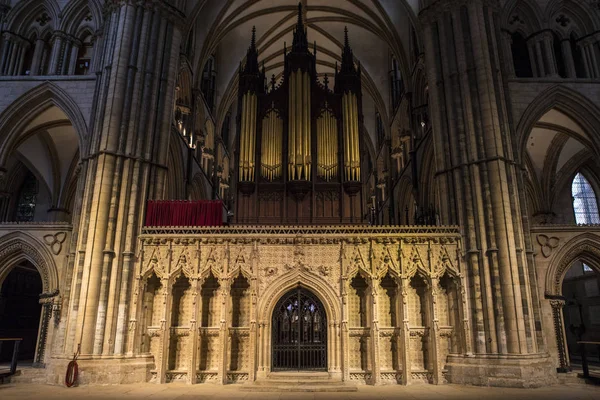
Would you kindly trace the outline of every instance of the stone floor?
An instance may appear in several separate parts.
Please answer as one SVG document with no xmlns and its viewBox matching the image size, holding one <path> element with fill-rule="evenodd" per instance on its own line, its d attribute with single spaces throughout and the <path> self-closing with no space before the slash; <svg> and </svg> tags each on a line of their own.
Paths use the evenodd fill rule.
<svg viewBox="0 0 600 400">
<path fill-rule="evenodd" d="M 345 399 L 349 400 L 368 399 L 417 399 L 421 400 L 436 399 L 460 400 L 467 399 L 498 400 L 503 399 L 518 400 L 577 399 L 596 400 L 600 399 L 600 387 L 591 385 L 561 385 L 535 389 L 513 389 L 448 385 L 436 386 L 432 385 L 386 386 L 375 387 L 367 386 L 359 386 L 358 392 L 348 393 L 250 393 L 241 391 L 237 385 L 221 386 L 208 384 L 200 385 L 170 384 L 166 385 L 148 384 L 104 386 L 89 386 L 70 388 L 55 386 L 28 384 L 0 384 L 0 399 L 5 400 L 17 399 L 21 400 L 30 399 L 58 400 L 79 399 L 91 400 L 98 399 L 125 399 L 176 400 L 221 399 L 235 400 L 240 399 L 280 400 Z"/>
</svg>

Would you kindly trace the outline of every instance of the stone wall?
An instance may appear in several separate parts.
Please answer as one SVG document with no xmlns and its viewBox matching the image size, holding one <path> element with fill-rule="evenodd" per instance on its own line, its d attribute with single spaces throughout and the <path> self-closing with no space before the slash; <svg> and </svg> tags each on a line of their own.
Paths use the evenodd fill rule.
<svg viewBox="0 0 600 400">
<path fill-rule="evenodd" d="M 155 357 L 150 379 L 159 382 L 182 380 L 190 383 L 212 381 L 223 383 L 250 381 L 267 376 L 271 370 L 271 322 L 275 303 L 292 288 L 300 286 L 314 293 L 322 301 L 327 317 L 327 371 L 334 377 L 370 384 L 424 382 L 444 383 L 448 353 L 466 355 L 472 346 L 465 305 L 468 300 L 467 282 L 461 270 L 459 258 L 460 234 L 453 228 L 370 228 L 364 227 L 288 228 L 248 227 L 182 230 L 145 229 L 140 237 L 141 246 L 132 296 L 128 351 L 135 355 Z"/>
</svg>

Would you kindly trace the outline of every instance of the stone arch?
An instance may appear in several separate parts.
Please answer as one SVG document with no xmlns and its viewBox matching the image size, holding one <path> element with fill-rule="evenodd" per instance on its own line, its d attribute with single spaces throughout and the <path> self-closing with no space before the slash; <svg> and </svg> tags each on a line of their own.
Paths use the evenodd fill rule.
<svg viewBox="0 0 600 400">
<path fill-rule="evenodd" d="M 335 325 L 341 323 L 341 303 L 339 296 L 331 286 L 322 279 L 306 271 L 301 271 L 297 270 L 293 272 L 280 277 L 269 284 L 264 293 L 262 293 L 257 312 L 259 324 L 265 329 L 260 346 L 264 346 L 266 350 L 265 358 L 262 361 L 262 365 L 267 371 L 271 371 L 273 367 L 271 359 L 272 353 L 272 317 L 276 306 L 282 297 L 295 288 L 300 287 L 312 293 L 321 303 L 324 309 L 328 326 L 328 331 L 327 335 L 328 341 L 327 348 L 328 353 L 335 348 L 339 349 L 339 342 L 335 343 L 333 339 L 335 336 L 332 331 Z M 334 370 L 336 362 L 334 357 L 327 356 L 327 369 L 331 374 Z"/>
<path fill-rule="evenodd" d="M 17 263 L 27 260 L 36 267 L 41 277 L 43 285 L 42 297 L 51 297 L 56 296 L 59 292 L 59 284 L 57 267 L 52 256 L 45 245 L 33 237 L 23 232 L 14 232 L 0 238 L 0 284 L 6 277 Z"/>
<path fill-rule="evenodd" d="M 71 0 L 64 9 L 62 13 L 62 17 L 60 26 L 60 30 L 77 37 L 76 32 L 84 19 L 89 12 L 93 20 L 85 26 L 99 28 L 102 23 L 102 7 L 99 0 Z"/>
<path fill-rule="evenodd" d="M 327 283 L 309 273 L 301 272 L 296 272 L 281 277 L 270 283 L 266 290 L 262 295 L 258 308 L 258 312 L 259 320 L 270 324 L 272 314 L 277 303 L 281 297 L 294 288 L 300 286 L 312 292 L 321 302 L 324 306 L 328 321 L 341 321 L 341 305 L 338 300 L 339 296 Z"/>
<path fill-rule="evenodd" d="M 550 298 L 557 297 L 562 297 L 562 284 L 565 275 L 575 261 L 581 260 L 600 273 L 600 236 L 590 233 L 586 233 L 575 237 L 564 244 L 560 250 L 555 253 L 551 260 L 549 269 L 547 270 L 545 280 L 545 295 Z"/>
<path fill-rule="evenodd" d="M 57 0 L 46 0 L 42 1 L 36 0 L 31 0 L 27 1 L 19 1 L 6 17 L 6 24 L 7 30 L 23 35 L 27 31 L 37 15 L 42 12 L 47 12 L 50 19 L 50 24 L 55 30 L 58 26 L 58 22 L 61 15 L 60 8 L 56 1 Z"/>
<path fill-rule="evenodd" d="M 541 20 L 542 12 L 537 3 L 531 0 L 509 0 L 504 7 L 502 15 L 502 27 L 512 33 L 517 32 L 521 33 L 525 37 L 526 37 L 542 30 L 542 22 Z M 516 15 L 519 19 L 512 20 L 515 15 Z"/>
<path fill-rule="evenodd" d="M 567 5 L 561 0 L 550 0 L 544 11 L 544 19 L 550 23 L 549 28 L 555 27 L 563 35 L 573 31 L 577 33 L 578 37 L 582 37 L 593 33 L 598 29 L 598 25 L 593 17 L 595 13 L 586 2 L 571 2 Z M 561 14 L 572 20 L 565 27 L 561 26 L 557 26 L 556 20 Z"/>
<path fill-rule="evenodd" d="M 18 133 L 22 131 L 37 115 L 50 107 L 55 106 L 59 108 L 68 117 L 76 132 L 79 139 L 79 145 L 80 153 L 83 158 L 87 153 L 87 134 L 88 130 L 86 122 L 76 102 L 63 90 L 51 82 L 46 82 L 27 92 L 14 101 L 0 116 L 0 166 L 4 165 L 12 150 L 18 141 Z"/>
<path fill-rule="evenodd" d="M 568 116 L 572 118 L 587 132 L 591 139 L 592 149 L 596 154 L 600 154 L 600 109 L 591 101 L 585 96 L 574 90 L 562 85 L 556 85 L 546 90 L 541 93 L 534 99 L 523 113 L 517 126 L 516 131 L 517 147 L 518 145 L 517 155 L 519 162 L 523 163 L 527 142 L 529 135 L 537 121 L 545 115 L 549 110 L 556 109 L 564 113 Z"/>
</svg>

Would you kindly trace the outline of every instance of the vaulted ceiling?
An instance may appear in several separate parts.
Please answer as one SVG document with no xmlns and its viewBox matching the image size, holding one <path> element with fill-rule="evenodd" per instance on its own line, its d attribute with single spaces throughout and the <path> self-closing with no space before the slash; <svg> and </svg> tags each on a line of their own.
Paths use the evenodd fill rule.
<svg viewBox="0 0 600 400">
<path fill-rule="evenodd" d="M 419 31 L 416 15 L 418 0 L 302 0 L 304 20 L 308 28 L 308 39 L 312 46 L 316 41 L 317 70 L 321 78 L 326 74 L 333 75 L 336 61 L 339 63 L 344 39 L 344 28 L 348 26 L 350 42 L 357 62 L 361 63 L 363 74 L 363 84 L 365 125 L 373 125 L 373 121 L 366 121 L 377 109 L 387 120 L 389 108 L 389 74 L 391 56 L 397 58 L 404 76 L 408 75 L 411 43 L 411 30 Z M 217 79 L 217 114 L 222 114 L 235 102 L 237 85 L 237 71 L 249 45 L 252 27 L 256 27 L 260 63 L 264 62 L 268 76 L 280 77 L 283 70 L 283 45 L 291 46 L 294 25 L 297 21 L 298 0 L 205 0 L 198 2 L 194 8 L 189 10 L 189 30 L 194 38 L 195 58 L 192 62 L 195 75 L 197 80 L 209 56 L 215 54 L 218 72 Z"/>
</svg>

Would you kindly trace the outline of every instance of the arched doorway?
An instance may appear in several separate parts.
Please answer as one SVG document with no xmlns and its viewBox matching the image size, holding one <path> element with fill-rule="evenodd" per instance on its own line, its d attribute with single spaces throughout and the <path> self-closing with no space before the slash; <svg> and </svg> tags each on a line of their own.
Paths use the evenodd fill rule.
<svg viewBox="0 0 600 400">
<path fill-rule="evenodd" d="M 312 293 L 304 288 L 298 287 L 285 294 L 278 302 L 273 312 L 272 319 L 272 371 L 327 371 L 327 320 L 325 310 L 320 300 Z"/>
<path fill-rule="evenodd" d="M 19 351 L 19 361 L 34 362 L 39 333 L 41 311 L 40 296 L 43 291 L 43 284 L 40 274 L 33 264 L 28 261 L 23 261 L 14 267 L 0 284 L 0 337 L 13 337 L 22 338 Z M 11 361 L 13 350 L 13 342 L 3 342 L 0 351 L 0 362 L 5 363 Z"/>
<path fill-rule="evenodd" d="M 565 304 L 563 311 L 566 341 L 565 345 L 571 368 L 577 370 L 581 369 L 581 347 L 577 341 L 600 341 L 600 274 L 595 270 L 594 265 L 580 260 L 573 262 L 564 277 L 562 284 L 562 293 L 565 299 Z M 600 366 L 598 359 L 599 346 L 587 345 L 586 350 L 589 365 Z"/>
</svg>

